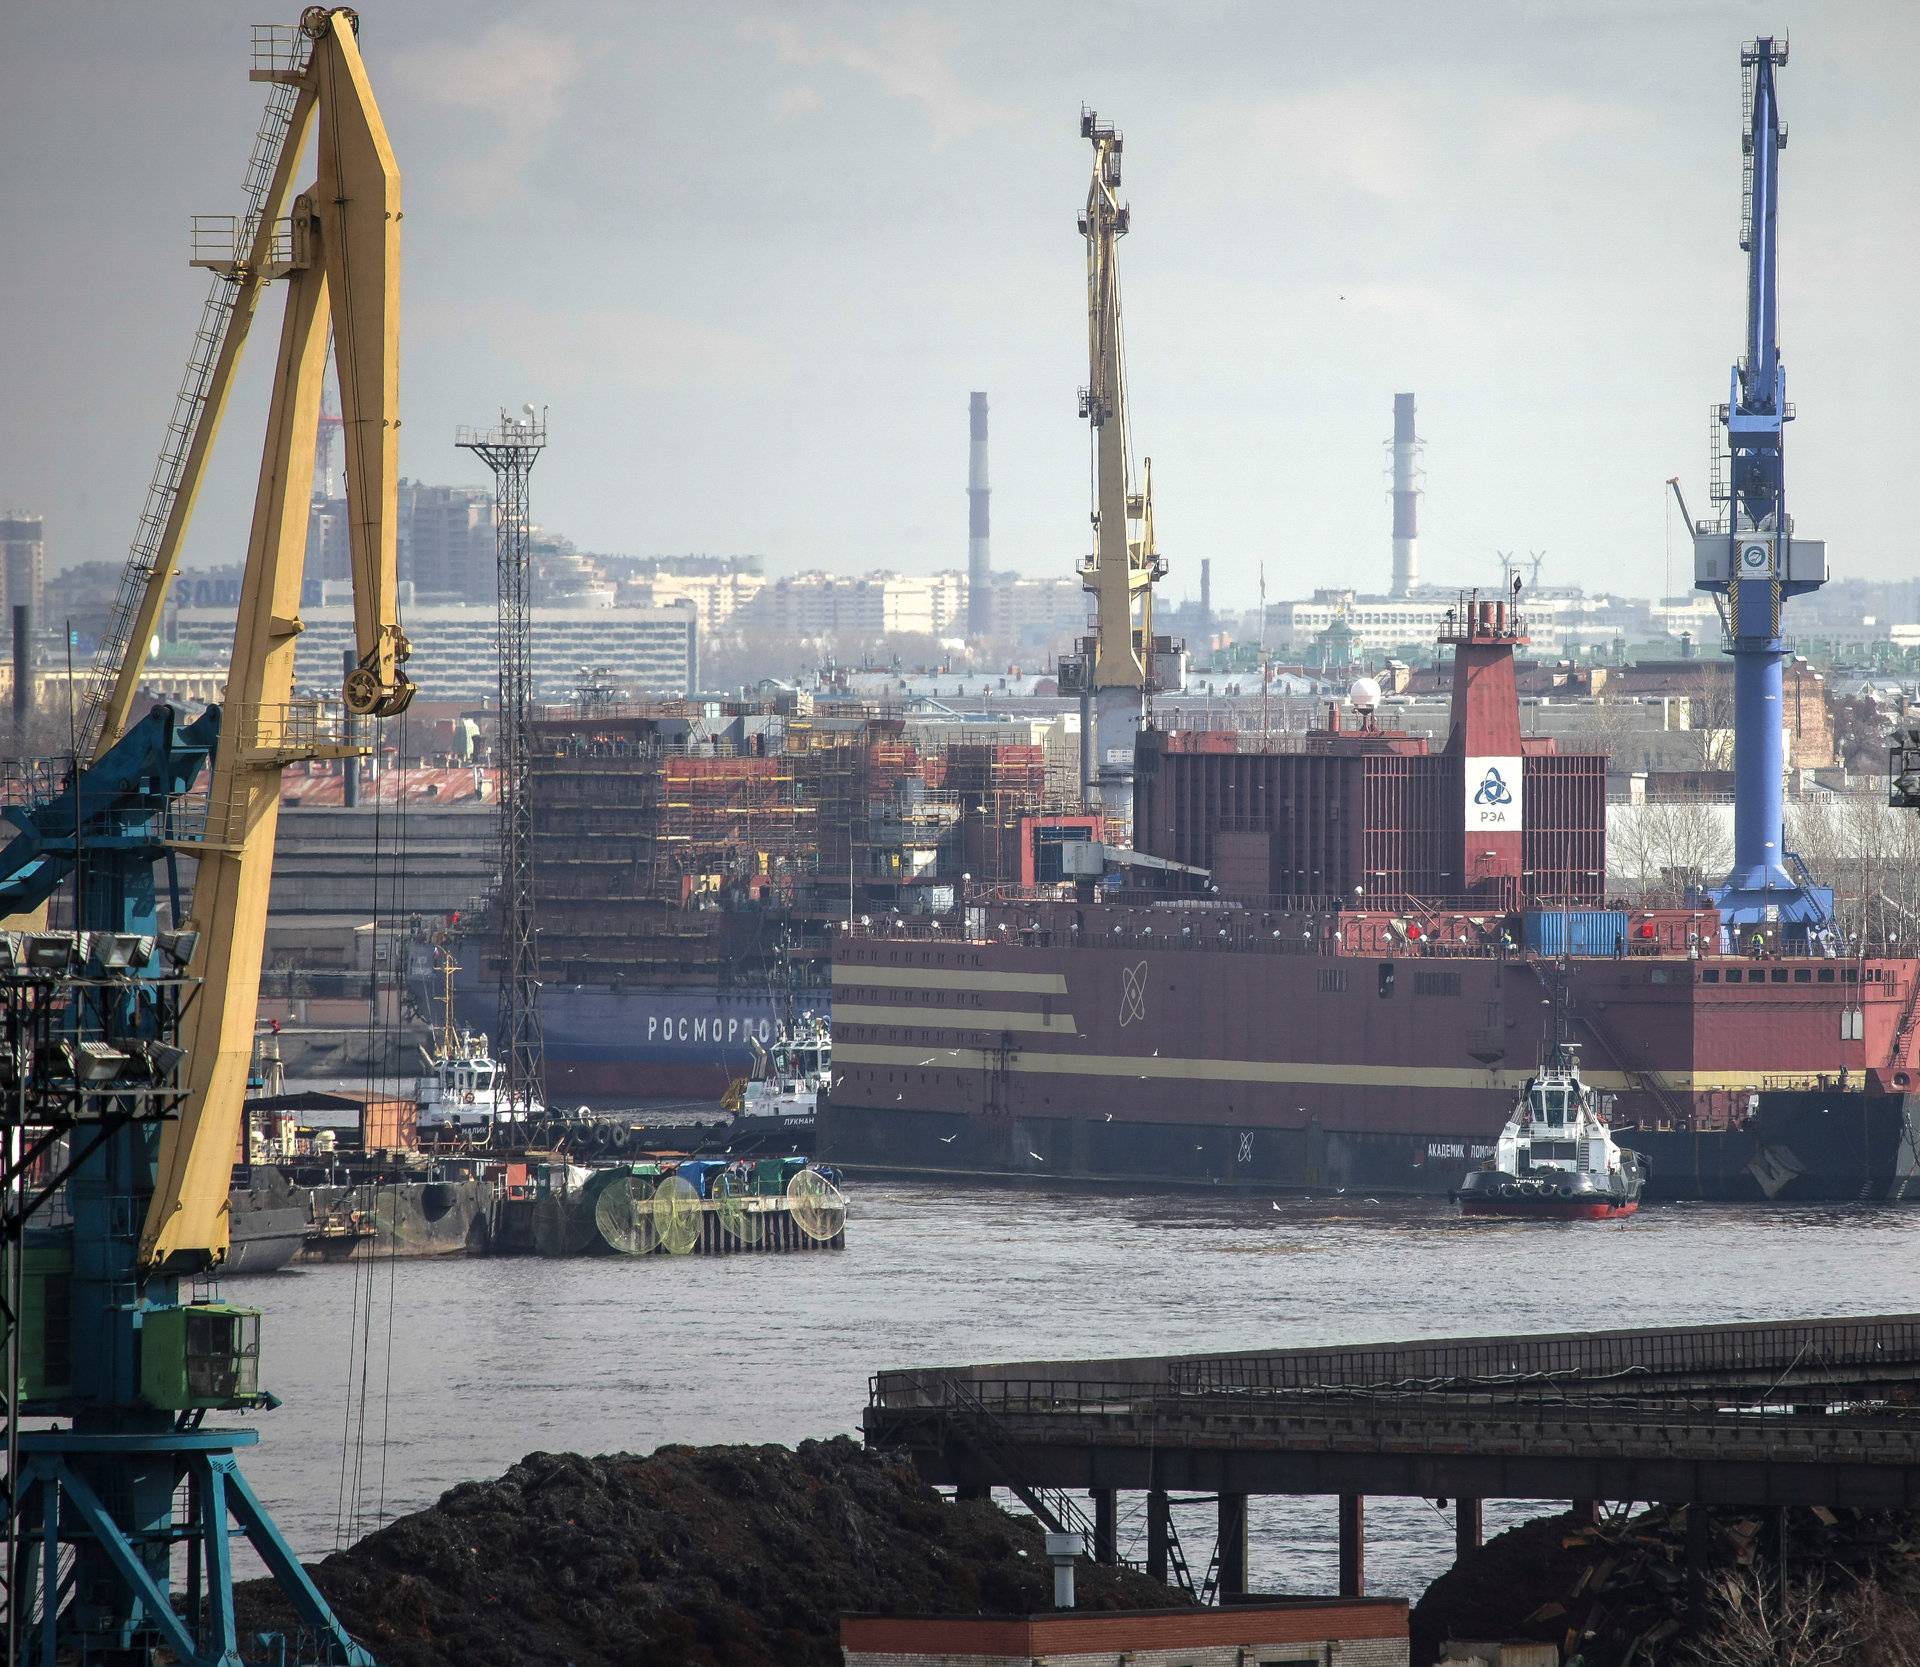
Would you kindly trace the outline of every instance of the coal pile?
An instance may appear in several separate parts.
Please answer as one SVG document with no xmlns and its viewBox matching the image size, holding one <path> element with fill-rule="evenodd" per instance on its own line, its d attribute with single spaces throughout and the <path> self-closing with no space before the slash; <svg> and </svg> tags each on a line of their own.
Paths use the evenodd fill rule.
<svg viewBox="0 0 1920 1667">
<path fill-rule="evenodd" d="M 1590 1526 L 1567 1515 L 1533 1520 L 1489 1541 L 1434 1582 L 1412 1611 L 1413 1661 L 1432 1661 L 1446 1638 L 1550 1641 L 1581 1667 L 1616 1667 L 1694 1660 L 1697 1646 L 1725 1645 L 1728 1626 L 1753 1612 L 1757 1593 L 1770 1611 L 1781 1606 L 1779 1529 L 1774 1513 L 1676 1505 Z M 1874 1644 L 1875 1637 L 1920 1635 L 1920 1515 L 1817 1509 L 1787 1512 L 1785 1575 L 1789 1609 L 1798 1605 L 1830 1642 L 1844 1634 L 1859 1634 L 1860 1650 L 1820 1658 L 1887 1665 L 1893 1653 Z M 1690 1577 L 1687 1559 L 1688 1511 L 1706 1512 L 1705 1553 L 1699 1577 Z"/>
<path fill-rule="evenodd" d="M 369 1645 L 384 1667 L 632 1667 L 839 1667 L 838 1618 L 842 1612 L 1022 1612 L 1051 1606 L 1052 1578 L 1038 1525 L 985 1502 L 948 1503 L 903 1463 L 842 1437 L 798 1446 L 664 1447 L 648 1457 L 531 1454 L 495 1482 L 461 1484 L 427 1509 L 398 1520 L 312 1568 L 315 1580 L 351 1633 Z M 1160 1607 L 1186 1600 L 1144 1574 L 1080 1564 L 1076 1598 L 1084 1608 Z M 243 1624 L 250 1632 L 292 1624 L 268 1582 L 242 1587 Z"/>
</svg>

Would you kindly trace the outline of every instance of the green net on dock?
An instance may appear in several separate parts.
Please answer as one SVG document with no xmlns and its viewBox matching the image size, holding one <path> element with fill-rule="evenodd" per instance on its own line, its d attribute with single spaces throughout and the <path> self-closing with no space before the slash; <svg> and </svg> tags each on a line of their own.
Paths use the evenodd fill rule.
<svg viewBox="0 0 1920 1667">
<path fill-rule="evenodd" d="M 672 1255 L 690 1254 L 699 1242 L 703 1211 L 698 1191 L 686 1180 L 676 1175 L 661 1180 L 651 1199 L 652 1221 L 660 1246 Z"/>
<path fill-rule="evenodd" d="M 639 1256 L 651 1253 L 659 1242 L 652 1207 L 654 1184 L 651 1178 L 624 1175 L 616 1177 L 599 1190 L 594 1206 L 594 1222 L 601 1239 L 612 1249 L 622 1254 Z"/>
</svg>

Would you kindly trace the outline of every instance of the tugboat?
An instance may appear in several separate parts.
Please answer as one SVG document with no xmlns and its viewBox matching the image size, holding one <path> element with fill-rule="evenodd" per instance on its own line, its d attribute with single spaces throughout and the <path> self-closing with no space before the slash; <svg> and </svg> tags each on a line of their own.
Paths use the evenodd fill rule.
<svg viewBox="0 0 1920 1667">
<path fill-rule="evenodd" d="M 811 1128 L 816 1118 L 820 1096 L 831 1083 L 831 1031 L 827 1020 L 806 1012 L 793 1022 L 783 1022 L 769 1048 L 751 1041 L 756 1063 L 751 1076 L 736 1084 L 728 1099 L 737 1119 L 749 1127 Z"/>
<path fill-rule="evenodd" d="M 415 1088 L 420 1136 L 434 1140 L 485 1140 L 498 1125 L 543 1120 L 546 1109 L 536 1099 L 530 1107 L 514 1109 L 504 1096 L 504 1073 L 490 1053 L 487 1035 L 455 1028 L 452 979 L 458 970 L 448 949 L 441 950 L 444 985 L 443 1023 L 433 1052 L 420 1049 L 425 1069 Z"/>
<path fill-rule="evenodd" d="M 1557 1041 L 1544 1064 L 1528 1082 L 1500 1136 L 1495 1157 L 1466 1176 L 1454 1193 L 1464 1215 L 1567 1220 L 1621 1218 L 1636 1213 L 1648 1171 L 1644 1157 L 1614 1140 L 1603 1098 L 1581 1081 L 1575 1043 Z"/>
</svg>

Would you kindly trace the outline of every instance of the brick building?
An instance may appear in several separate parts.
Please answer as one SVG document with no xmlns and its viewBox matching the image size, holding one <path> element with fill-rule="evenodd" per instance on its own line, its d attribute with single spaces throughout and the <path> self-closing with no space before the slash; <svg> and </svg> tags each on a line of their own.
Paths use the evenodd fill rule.
<svg viewBox="0 0 1920 1667">
<path fill-rule="evenodd" d="M 1059 1609 L 1022 1616 L 842 1616 L 841 1641 L 846 1667 L 1026 1667 L 1043 1660 L 1051 1667 L 1111 1667 L 1119 1661 L 1142 1667 L 1409 1667 L 1408 1603 L 1402 1598 L 1260 1598 L 1214 1607 L 1122 1611 Z"/>
</svg>

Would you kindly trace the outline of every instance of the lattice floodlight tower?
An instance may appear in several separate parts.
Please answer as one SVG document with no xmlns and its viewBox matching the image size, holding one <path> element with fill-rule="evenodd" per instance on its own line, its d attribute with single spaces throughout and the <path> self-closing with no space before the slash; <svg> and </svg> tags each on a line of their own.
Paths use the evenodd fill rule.
<svg viewBox="0 0 1920 1667">
<path fill-rule="evenodd" d="M 531 711 L 530 543 L 529 485 L 531 469 L 546 444 L 546 415 L 527 404 L 518 418 L 502 411 L 498 424 L 488 429 L 460 428 L 455 444 L 477 453 L 495 476 L 498 586 L 498 729 L 500 881 L 496 907 L 502 961 L 496 1049 L 506 1084 L 501 1106 L 506 1117 L 529 1119 L 544 1109 L 544 1047 L 538 1000 L 540 976 L 534 900 L 528 754 Z"/>
<path fill-rule="evenodd" d="M 1789 650 L 1781 628 L 1784 599 L 1819 588 L 1828 578 L 1824 542 L 1796 536 L 1784 485 L 1784 431 L 1795 412 L 1785 396 L 1785 375 L 1779 352 L 1777 226 L 1779 158 L 1788 136 L 1778 108 L 1775 69 L 1788 61 L 1786 40 L 1762 37 L 1742 46 L 1743 176 L 1740 244 L 1747 254 L 1746 352 L 1732 370 L 1729 402 L 1713 408 L 1711 498 L 1725 513 L 1693 525 L 1697 587 L 1724 598 L 1725 649 L 1734 661 L 1735 861 L 1725 881 L 1711 893 L 1729 930 L 1776 929 L 1796 938 L 1831 928 L 1832 891 L 1815 885 L 1784 843 L 1783 662 Z"/>
</svg>

